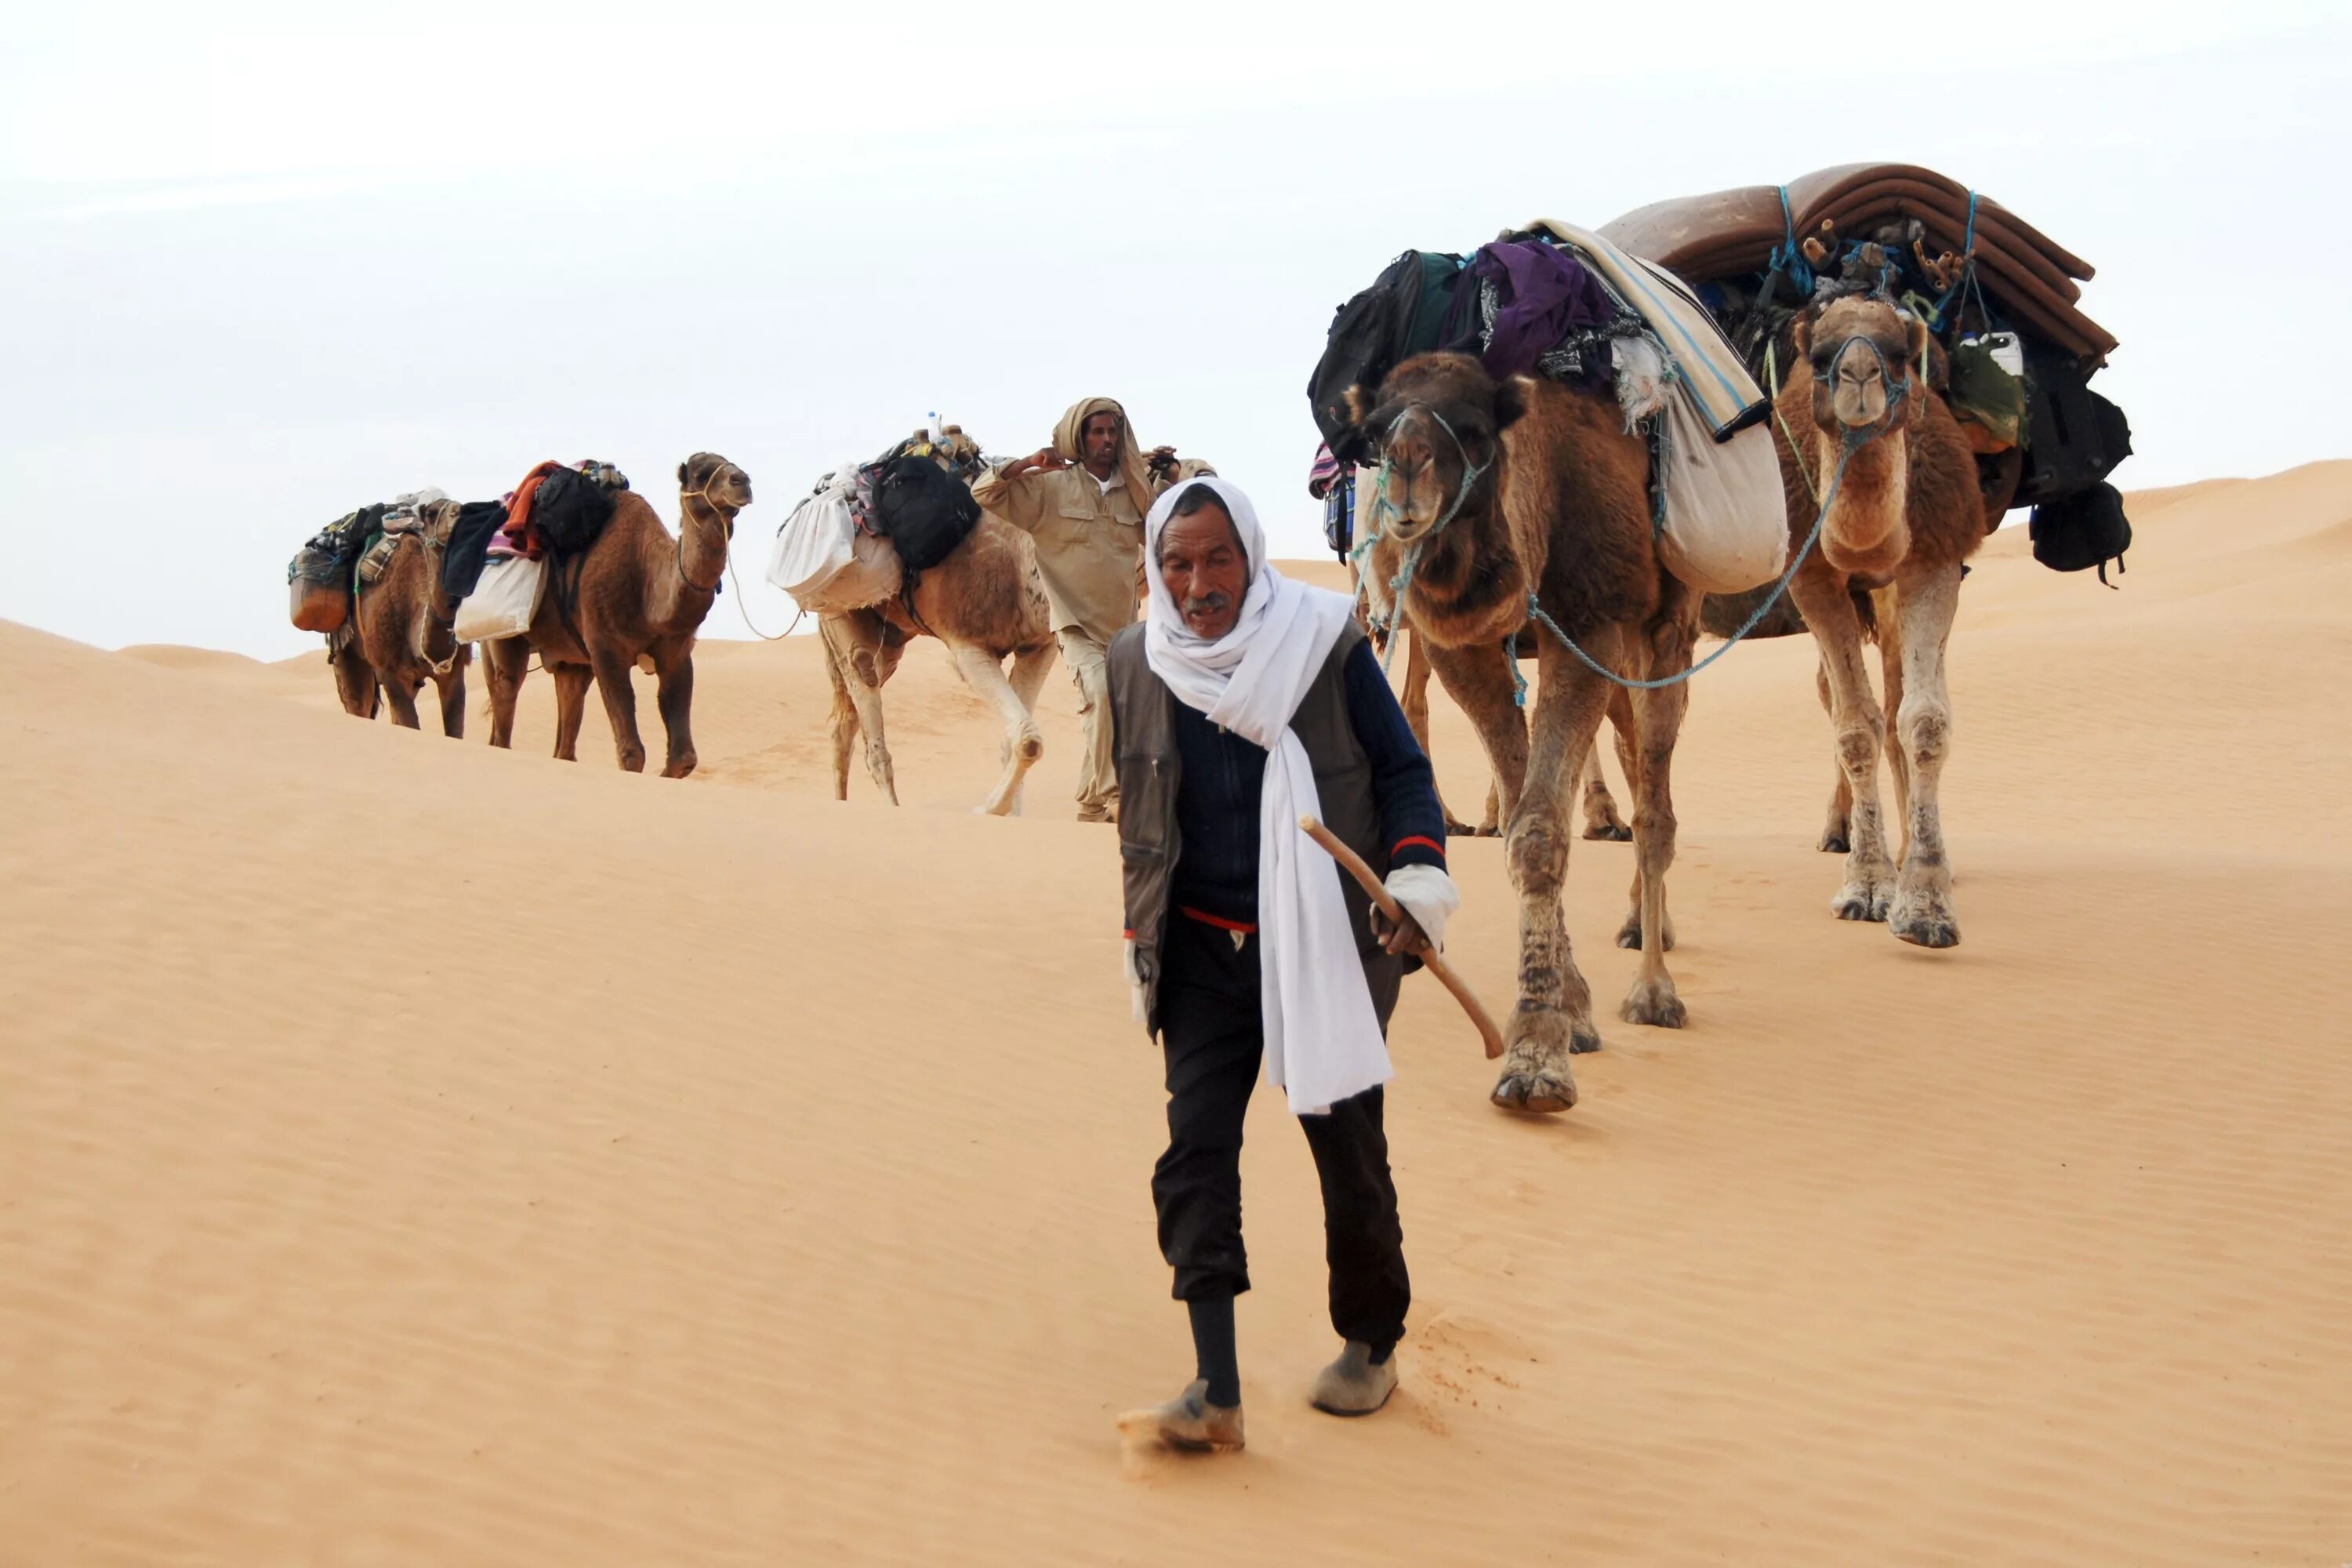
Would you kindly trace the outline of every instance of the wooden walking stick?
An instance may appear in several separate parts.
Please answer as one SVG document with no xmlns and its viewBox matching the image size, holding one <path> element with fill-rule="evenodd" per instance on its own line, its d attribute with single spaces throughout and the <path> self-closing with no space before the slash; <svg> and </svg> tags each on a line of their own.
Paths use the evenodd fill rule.
<svg viewBox="0 0 2352 1568">
<path fill-rule="evenodd" d="M 1300 828 L 1351 875 L 1389 920 L 1402 926 L 1408 917 L 1367 864 L 1314 816 L 1301 816 Z M 1483 1039 L 1486 1058 L 1498 1058 L 1504 1054 L 1504 1042 L 1498 1028 L 1466 982 L 1451 968 L 1433 946 L 1426 946 L 1417 955 L 1427 969 L 1444 985 L 1466 1013 Z"/>
</svg>

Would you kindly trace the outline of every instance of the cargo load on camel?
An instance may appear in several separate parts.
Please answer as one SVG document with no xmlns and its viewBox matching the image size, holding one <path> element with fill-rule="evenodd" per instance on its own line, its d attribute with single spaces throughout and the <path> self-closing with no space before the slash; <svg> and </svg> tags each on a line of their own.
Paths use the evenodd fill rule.
<svg viewBox="0 0 2352 1568">
<path fill-rule="evenodd" d="M 350 512 L 313 535 L 289 563 L 289 619 L 298 629 L 335 636 L 349 621 L 356 588 L 377 580 L 391 552 L 404 536 L 436 528 L 444 519 L 439 510 L 448 499 L 442 490 L 431 487 Z"/>
<path fill-rule="evenodd" d="M 1787 561 L 1785 518 L 1777 464 L 1764 422 L 1766 397 L 1694 293 L 1670 273 L 1595 235 L 1553 220 L 1510 231 L 1468 256 L 1411 251 L 1393 261 L 1373 286 L 1340 308 L 1308 390 L 1315 416 L 1330 451 L 1342 465 L 1372 461 L 1379 433 L 1360 428 L 1361 411 L 1348 405 L 1349 388 L 1376 386 L 1403 359 L 1431 351 L 1469 353 L 1497 379 L 1529 374 L 1616 396 L 1630 432 L 1641 433 L 1652 447 L 1652 506 L 1668 570 L 1702 592 L 1734 593 L 1775 580 Z M 1360 512 L 1368 526 L 1359 553 L 1379 531 L 1383 509 L 1377 494 Z"/>
<path fill-rule="evenodd" d="M 2130 531 L 2108 473 L 2130 453 L 2129 426 L 2120 409 L 2087 385 L 2118 342 L 2079 306 L 2092 266 L 1992 199 L 1927 168 L 1875 163 L 1827 169 L 1779 186 L 1754 186 L 1655 203 L 1616 218 L 1600 232 L 1622 248 L 1670 269 L 1693 287 L 1740 350 L 1750 371 L 1773 389 L 1789 364 L 1789 323 L 1819 296 L 1879 292 L 1927 325 L 1935 340 L 1927 378 L 1952 409 L 1975 451 L 1990 526 L 2011 506 L 2032 506 L 2035 557 L 2060 571 L 2119 565 Z"/>
<path fill-rule="evenodd" d="M 872 463 L 844 463 L 826 475 L 780 528 L 767 570 L 767 580 L 788 594 L 803 612 L 822 615 L 866 608 L 894 598 L 909 599 L 923 573 L 940 564 L 965 542 L 982 515 L 969 482 L 987 467 L 979 447 L 954 425 L 933 436 L 926 431 L 899 443 Z"/>
<path fill-rule="evenodd" d="M 527 633 L 559 568 L 583 556 L 593 547 L 614 513 L 616 494 L 631 489 L 626 476 L 609 463 L 588 459 L 569 467 L 551 459 L 534 466 L 513 491 L 498 502 L 468 502 L 457 515 L 443 560 L 443 590 L 456 604 L 456 635 L 459 642 L 497 640 Z"/>
</svg>

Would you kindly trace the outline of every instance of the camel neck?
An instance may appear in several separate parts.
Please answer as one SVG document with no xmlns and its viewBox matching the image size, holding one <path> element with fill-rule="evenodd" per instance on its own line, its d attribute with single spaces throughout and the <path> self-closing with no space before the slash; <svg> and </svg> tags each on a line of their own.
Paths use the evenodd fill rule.
<svg viewBox="0 0 2352 1568">
<path fill-rule="evenodd" d="M 1845 462 L 1843 474 L 1823 525 L 1823 537 L 1833 562 L 1854 571 L 1870 570 L 1883 555 L 1899 559 L 1907 547 L 1907 437 L 1896 428 L 1860 447 Z M 1823 436 L 1815 454 L 1824 472 L 1835 472 L 1839 455 L 1836 442 Z"/>
<path fill-rule="evenodd" d="M 732 514 L 699 497 L 682 497 L 679 539 L 677 545 L 677 567 L 672 589 L 699 615 L 715 595 L 727 567 L 727 531 Z"/>
</svg>

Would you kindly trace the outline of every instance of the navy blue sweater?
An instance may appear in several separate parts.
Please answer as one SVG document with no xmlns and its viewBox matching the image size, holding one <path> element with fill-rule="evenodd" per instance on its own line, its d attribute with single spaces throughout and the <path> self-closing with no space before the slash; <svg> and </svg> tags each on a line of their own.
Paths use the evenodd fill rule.
<svg viewBox="0 0 2352 1568">
<path fill-rule="evenodd" d="M 1231 927 L 1255 927 L 1262 787 L 1268 752 L 1255 743 L 1214 725 L 1189 704 L 1172 701 L 1174 738 L 1182 768 L 1176 805 L 1181 848 L 1172 879 L 1172 900 L 1181 913 Z M 1371 784 L 1392 866 L 1419 863 L 1444 866 L 1445 829 L 1430 762 L 1415 741 L 1368 640 L 1358 644 L 1343 667 L 1344 693 L 1351 725 L 1370 763 Z"/>
</svg>

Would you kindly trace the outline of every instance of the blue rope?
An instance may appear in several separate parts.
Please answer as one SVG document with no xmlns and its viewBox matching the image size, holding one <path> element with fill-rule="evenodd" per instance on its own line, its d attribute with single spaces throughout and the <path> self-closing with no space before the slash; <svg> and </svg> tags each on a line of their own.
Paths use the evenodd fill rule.
<svg viewBox="0 0 2352 1568">
<path fill-rule="evenodd" d="M 1961 258 L 1961 273 L 1937 300 L 1935 308 L 1939 327 L 1948 307 L 1975 279 L 1976 268 L 1973 256 L 1974 234 L 1979 201 L 1978 192 L 1970 190 Z M 1983 307 L 1980 289 L 1978 295 L 1980 310 Z"/>
<path fill-rule="evenodd" d="M 1780 601 L 1817 543 L 1851 459 L 1864 447 L 1891 427 L 1896 413 L 1911 391 L 1908 373 L 1900 384 L 1886 374 L 1885 356 L 1869 338 L 1857 336 L 1840 347 L 1832 363 L 1854 342 L 1864 342 L 1878 357 L 1887 389 L 1887 406 L 1880 422 L 1865 432 L 1849 431 L 1843 438 L 1841 455 L 1805 542 L 1768 598 L 1763 601 L 1725 644 L 1706 658 L 1673 675 L 1654 679 L 1631 679 L 1609 670 L 1591 658 L 1543 611 L 1532 587 L 1528 595 L 1528 617 L 1549 632 L 1591 671 L 1621 687 L 1637 690 L 1663 689 L 1683 683 L 1720 658 L 1745 639 Z M 1519 705 L 1524 706 L 1524 682 L 1513 658 L 1512 666 Z M 1516 652 L 1516 632 L 1507 647 Z"/>
<path fill-rule="evenodd" d="M 1506 639 L 1505 648 L 1507 660 L 1514 683 L 1514 701 L 1516 707 L 1525 709 L 1528 684 L 1520 668 L 1517 652 L 1518 631 L 1515 628 Z"/>
<path fill-rule="evenodd" d="M 1801 299 L 1810 299 L 1815 287 L 1814 273 L 1804 258 L 1794 230 L 1793 216 L 1786 186 L 1780 185 L 1778 191 L 1784 219 L 1784 244 L 1773 251 L 1769 259 L 1769 266 L 1776 270 L 1783 270 L 1799 287 Z"/>
</svg>

